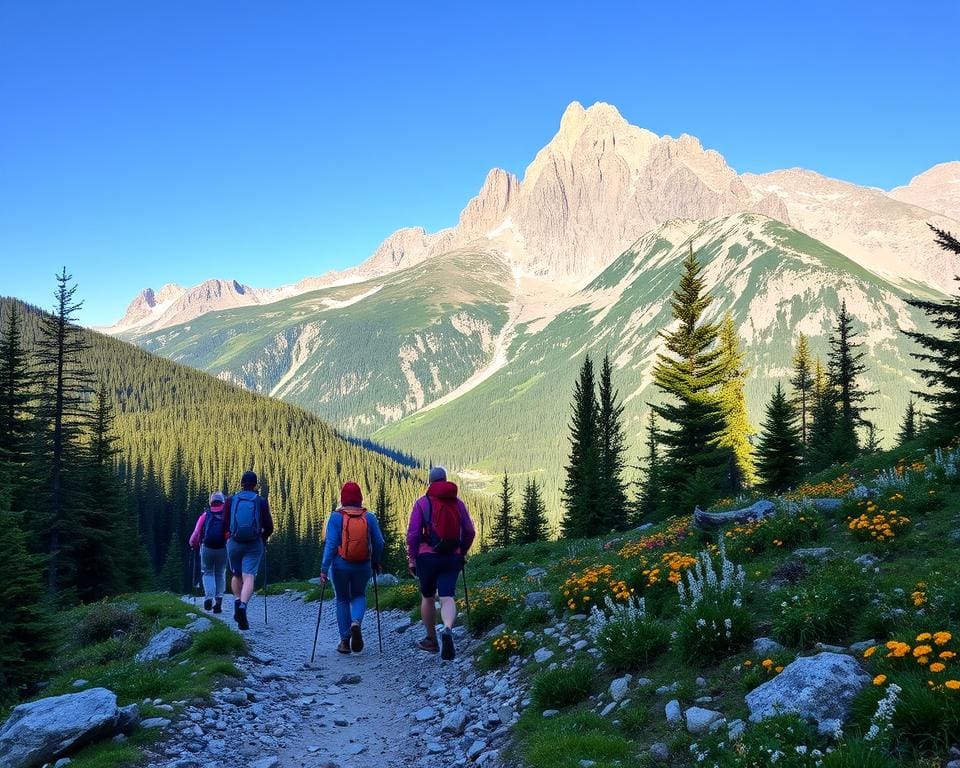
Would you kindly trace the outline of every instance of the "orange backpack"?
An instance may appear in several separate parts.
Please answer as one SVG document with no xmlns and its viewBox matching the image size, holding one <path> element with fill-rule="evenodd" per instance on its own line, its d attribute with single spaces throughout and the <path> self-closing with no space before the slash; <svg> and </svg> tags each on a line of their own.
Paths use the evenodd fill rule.
<svg viewBox="0 0 960 768">
<path fill-rule="evenodd" d="M 340 510 L 342 519 L 341 542 L 338 551 L 339 557 L 348 562 L 368 562 L 370 558 L 370 535 L 366 515 L 368 511 L 364 508 L 344 508 Z"/>
</svg>

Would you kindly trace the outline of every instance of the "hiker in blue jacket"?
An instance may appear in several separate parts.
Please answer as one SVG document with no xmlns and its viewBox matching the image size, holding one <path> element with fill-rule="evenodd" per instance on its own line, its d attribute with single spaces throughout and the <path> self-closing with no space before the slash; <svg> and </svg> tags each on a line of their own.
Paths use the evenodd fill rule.
<svg viewBox="0 0 960 768">
<path fill-rule="evenodd" d="M 366 608 L 366 590 L 373 571 L 382 572 L 381 562 L 384 550 L 384 539 L 375 515 L 364 508 L 361 489 L 356 482 L 346 482 L 341 491 L 341 506 L 332 513 L 327 525 L 321 572 L 322 584 L 331 574 L 334 587 L 338 627 L 341 641 L 337 647 L 338 652 L 344 654 L 361 651 L 364 647 L 361 626 Z"/>
</svg>

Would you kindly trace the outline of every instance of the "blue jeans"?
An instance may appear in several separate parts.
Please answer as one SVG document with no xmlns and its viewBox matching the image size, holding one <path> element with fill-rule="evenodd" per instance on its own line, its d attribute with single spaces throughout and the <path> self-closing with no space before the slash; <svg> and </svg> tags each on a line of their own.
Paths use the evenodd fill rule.
<svg viewBox="0 0 960 768">
<path fill-rule="evenodd" d="M 201 560 L 201 569 L 205 598 L 213 599 L 222 597 L 225 589 L 225 572 L 227 557 L 226 548 L 213 548 L 202 545 L 200 550 Z"/>
<path fill-rule="evenodd" d="M 369 563 L 348 563 L 337 555 L 331 565 L 331 579 L 334 586 L 338 627 L 341 639 L 349 639 L 352 621 L 362 623 L 366 607 L 366 589 L 373 572 Z"/>
</svg>

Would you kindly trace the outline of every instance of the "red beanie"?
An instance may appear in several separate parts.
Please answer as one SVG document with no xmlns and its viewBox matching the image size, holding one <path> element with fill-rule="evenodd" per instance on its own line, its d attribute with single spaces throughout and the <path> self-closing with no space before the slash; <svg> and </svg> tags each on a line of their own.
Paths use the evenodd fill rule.
<svg viewBox="0 0 960 768">
<path fill-rule="evenodd" d="M 341 506 L 348 507 L 361 507 L 363 500 L 362 493 L 358 484 L 352 481 L 344 484 L 342 488 L 340 498 L 341 502 Z"/>
</svg>

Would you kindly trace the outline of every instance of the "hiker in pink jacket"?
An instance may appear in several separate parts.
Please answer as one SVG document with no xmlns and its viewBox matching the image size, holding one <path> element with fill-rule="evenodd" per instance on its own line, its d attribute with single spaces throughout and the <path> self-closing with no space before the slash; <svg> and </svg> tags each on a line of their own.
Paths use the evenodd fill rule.
<svg viewBox="0 0 960 768">
<path fill-rule="evenodd" d="M 192 550 L 200 549 L 202 579 L 205 592 L 204 609 L 218 614 L 222 612 L 222 600 L 225 587 L 226 543 L 228 536 L 225 515 L 225 498 L 223 492 L 215 491 L 210 495 L 208 509 L 200 515 L 189 541 Z"/>
<path fill-rule="evenodd" d="M 475 529 L 465 504 L 457 496 L 457 485 L 446 480 L 446 470 L 439 466 L 431 469 L 429 475 L 430 484 L 425 495 L 414 503 L 407 532 L 408 562 L 410 573 L 419 579 L 421 594 L 421 615 L 427 636 L 416 643 L 420 649 L 432 652 L 440 651 L 442 660 L 450 660 L 455 657 L 452 630 L 456 617 L 455 591 L 457 578 L 463 569 L 466 555 L 475 538 Z M 436 634 L 434 598 L 438 593 L 440 598 L 443 629 L 438 643 Z"/>
</svg>

